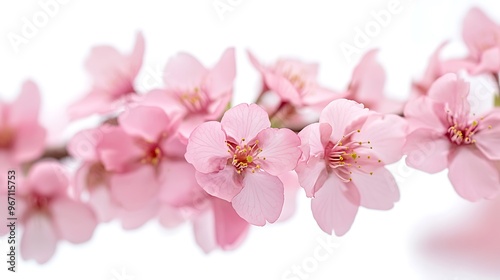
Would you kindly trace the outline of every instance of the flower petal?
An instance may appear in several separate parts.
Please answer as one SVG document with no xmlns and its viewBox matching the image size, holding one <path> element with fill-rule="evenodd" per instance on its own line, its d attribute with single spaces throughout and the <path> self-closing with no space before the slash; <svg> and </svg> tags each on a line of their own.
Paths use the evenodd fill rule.
<svg viewBox="0 0 500 280">
<path fill-rule="evenodd" d="M 51 203 L 50 209 L 54 225 L 58 233 L 59 237 L 67 240 L 73 243 L 82 243 L 88 241 L 92 236 L 98 222 L 95 214 L 87 204 L 66 198 L 59 198 Z"/>
<path fill-rule="evenodd" d="M 46 137 L 46 133 L 45 129 L 36 123 L 29 123 L 17 127 L 15 141 L 12 148 L 13 156 L 14 160 L 18 162 L 25 162 L 36 159 L 38 157 L 43 153 L 45 147 Z"/>
<path fill-rule="evenodd" d="M 451 144 L 449 140 L 442 135 L 430 129 L 421 128 L 408 135 L 407 141 L 403 149 L 407 155 L 406 164 L 411 167 L 430 173 L 436 173 L 445 169 L 448 165 L 448 155 L 451 148 Z"/>
<path fill-rule="evenodd" d="M 500 160 L 500 109 L 494 109 L 482 119 L 479 123 L 479 132 L 474 136 L 474 140 L 476 140 L 476 145 L 483 153 L 486 157 L 492 160 Z"/>
<path fill-rule="evenodd" d="M 197 216 L 193 220 L 193 229 L 196 242 L 206 254 L 212 251 L 217 248 L 216 234 L 215 227 L 215 218 L 213 214 L 212 209 L 208 210 L 210 211 L 206 211 Z"/>
<path fill-rule="evenodd" d="M 147 106 L 141 106 L 133 108 L 120 115 L 118 120 L 120 125 L 127 134 L 142 138 L 150 142 L 157 142 L 162 133 L 166 133 L 170 124 L 170 120 L 164 111 L 160 108 Z"/>
<path fill-rule="evenodd" d="M 23 84 L 19 95 L 16 100 L 12 104 L 10 110 L 10 116 L 9 120 L 13 126 L 17 126 L 23 123 L 30 122 L 37 122 L 38 119 L 41 100 L 40 92 L 38 87 L 32 80 L 26 80 Z"/>
<path fill-rule="evenodd" d="M 364 108 L 363 104 L 358 103 L 354 101 L 343 99 L 333 100 L 328 106 L 325 107 L 320 116 L 320 123 L 326 123 L 330 124 L 333 130 L 332 134 L 330 139 L 336 142 L 344 136 L 345 130 L 352 122 L 365 115 L 369 114 L 369 109 Z"/>
<path fill-rule="evenodd" d="M 439 78 L 434 82 L 429 90 L 428 97 L 440 103 L 446 104 L 448 106 L 444 108 L 450 111 L 455 114 L 463 115 L 463 114 L 467 115 L 470 109 L 470 107 L 467 99 L 469 94 L 469 83 L 460 78 L 454 73 L 448 73 Z"/>
<path fill-rule="evenodd" d="M 240 193 L 235 196 L 231 202 L 237 214 L 251 224 L 259 226 L 264 226 L 267 221 L 271 223 L 275 222 L 279 217 L 282 211 L 284 202 L 284 188 L 282 183 L 278 177 L 270 175 L 264 172 L 248 173 L 243 180 L 243 188 Z"/>
<path fill-rule="evenodd" d="M 105 126 L 100 129 L 103 133 L 102 140 L 97 144 L 97 149 L 100 159 L 108 171 L 122 172 L 127 170 L 132 163 L 138 161 L 146 152 L 138 146 L 134 141 L 134 139 L 125 132 L 122 128 L 114 126 Z"/>
<path fill-rule="evenodd" d="M 302 159 L 306 159 L 310 156 L 315 156 L 319 155 L 323 156 L 325 147 L 329 140 L 332 132 L 332 127 L 327 123 L 314 123 L 307 126 L 298 133 L 301 140 Z"/>
<path fill-rule="evenodd" d="M 400 196 L 398 187 L 394 177 L 386 168 L 378 168 L 370 175 L 355 171 L 351 174 L 352 182 L 358 190 L 360 195 L 360 205 L 367 208 L 382 210 L 388 210 L 393 208 L 395 202 L 399 200 Z"/>
<path fill-rule="evenodd" d="M 230 201 L 241 191 L 242 187 L 242 182 L 241 175 L 236 173 L 234 167 L 230 165 L 226 165 L 225 168 L 217 172 L 210 173 L 206 174 L 207 173 L 196 172 L 196 179 L 199 185 L 209 194 L 214 196 L 225 200 Z"/>
<path fill-rule="evenodd" d="M 398 116 L 389 114 L 385 115 L 379 114 L 373 114 L 367 118 L 359 129 L 359 133 L 355 133 L 352 137 L 353 142 L 369 142 L 370 152 L 374 154 L 385 163 L 388 164 L 398 161 L 402 156 L 402 149 L 405 143 L 407 127 L 407 122 L 402 118 Z"/>
<path fill-rule="evenodd" d="M 316 192 L 320 189 L 328 178 L 328 174 L 325 163 L 323 159 L 319 157 L 312 157 L 306 162 L 300 162 L 296 169 L 301 187 L 305 190 L 307 197 L 314 197 Z"/>
<path fill-rule="evenodd" d="M 312 199 L 311 208 L 315 219 L 322 230 L 331 235 L 333 230 L 337 236 L 341 236 L 349 231 L 357 213 L 359 207 L 360 195 L 357 189 L 353 186 L 347 186 L 335 176 L 330 176 L 321 189 L 316 194 L 315 198 Z"/>
<path fill-rule="evenodd" d="M 263 151 L 257 156 L 259 157 L 258 162 L 266 172 L 272 175 L 279 175 L 285 172 L 293 170 L 296 166 L 301 154 L 299 147 L 301 143 L 299 137 L 292 131 L 288 129 L 283 129 L 269 128 L 261 131 L 257 136 L 257 140 L 259 140 L 259 147 Z"/>
<path fill-rule="evenodd" d="M 464 42 L 465 42 L 474 58 L 479 58 L 482 49 L 489 46 L 493 46 L 497 44 L 498 27 L 496 23 L 489 18 L 480 8 L 474 7 L 467 14 L 464 20 L 462 34 Z"/>
<path fill-rule="evenodd" d="M 169 60 L 165 68 L 164 81 L 168 89 L 185 90 L 191 90 L 195 88 L 200 86 L 203 80 L 209 72 L 197 59 L 190 55 L 186 53 L 180 53 L 175 56 Z"/>
<path fill-rule="evenodd" d="M 145 206 L 153 200 L 158 192 L 159 186 L 153 166 L 144 165 L 135 170 L 130 172 L 112 175 L 110 179 L 111 191 L 112 197 L 123 207 L 130 210 L 136 210 Z"/>
<path fill-rule="evenodd" d="M 453 154 L 450 157 L 449 171 L 448 176 L 458 194 L 469 201 L 475 201 L 486 198 L 486 199 L 490 199 L 497 195 L 500 189 L 500 172 L 495 166 L 493 162 L 484 157 L 480 151 L 475 148 L 464 147 L 459 149 Z"/>
<path fill-rule="evenodd" d="M 242 241 L 249 229 L 249 224 L 236 213 L 232 205 L 228 202 L 224 200 L 213 198 L 212 201 L 213 212 L 215 223 L 215 234 L 217 245 L 226 250 L 234 248 Z"/>
<path fill-rule="evenodd" d="M 65 194 L 69 184 L 69 180 L 65 173 L 64 174 L 63 168 L 60 164 L 56 162 L 51 160 L 46 160 L 38 163 L 33 166 L 29 174 L 28 181 L 28 186 L 39 194 L 47 196 L 56 196 Z"/>
<path fill-rule="evenodd" d="M 220 60 L 208 74 L 206 78 L 205 84 L 207 88 L 209 94 L 212 99 L 217 99 L 220 95 L 225 94 L 231 91 L 233 87 L 233 83 L 236 75 L 235 50 L 234 48 L 230 48 L 225 51 Z"/>
<path fill-rule="evenodd" d="M 33 259 L 40 264 L 46 263 L 51 258 L 55 252 L 57 243 L 57 237 L 51 221 L 47 215 L 39 213 L 34 213 L 25 221 L 23 235 L 21 241 L 21 248 L 20 248 L 22 256 L 25 260 Z"/>
<path fill-rule="evenodd" d="M 225 142 L 227 138 L 219 122 L 211 121 L 202 124 L 195 129 L 190 135 L 185 156 L 186 160 L 194 166 L 198 172 L 208 173 L 218 171 L 224 168 L 230 155 L 228 152 L 228 148 Z"/>
<path fill-rule="evenodd" d="M 223 130 L 238 143 L 244 139 L 249 142 L 256 137 L 259 132 L 270 127 L 269 115 L 258 105 L 254 104 L 244 104 L 244 103 L 236 106 L 226 112 L 222 118 L 221 123 Z"/>
</svg>

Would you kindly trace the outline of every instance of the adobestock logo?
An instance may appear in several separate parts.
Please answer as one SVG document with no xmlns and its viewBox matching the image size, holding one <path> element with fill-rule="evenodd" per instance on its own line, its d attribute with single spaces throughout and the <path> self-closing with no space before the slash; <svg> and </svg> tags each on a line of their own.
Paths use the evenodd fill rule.
<svg viewBox="0 0 500 280">
<path fill-rule="evenodd" d="M 388 27 L 392 20 L 393 16 L 402 12 L 403 8 L 399 0 L 393 0 L 388 3 L 386 8 L 378 11 L 370 11 L 371 18 L 368 22 L 367 21 L 362 29 L 357 25 L 354 29 L 355 33 L 351 44 L 344 41 L 339 44 L 341 50 L 348 63 L 352 63 L 352 56 L 361 54 L 363 49 L 367 48 L 370 44 L 373 38 L 378 36 L 382 32 L 382 28 Z"/>
<path fill-rule="evenodd" d="M 235 8 L 239 6 L 244 1 L 242 0 L 216 0 L 212 3 L 215 11 L 219 17 L 222 22 L 225 19 L 224 14 L 225 14 L 229 12 L 233 12 Z"/>
<path fill-rule="evenodd" d="M 42 0 L 37 2 L 41 10 L 34 12 L 31 18 L 23 17 L 21 18 L 22 26 L 19 33 L 14 32 L 10 32 L 6 35 L 15 53 L 19 53 L 19 47 L 24 44 L 28 44 L 30 39 L 36 37 L 40 29 L 45 27 L 48 23 L 50 19 L 55 17 L 59 13 L 61 5 L 67 4 L 70 0 Z"/>
<path fill-rule="evenodd" d="M 325 238 L 317 238 L 316 240 L 318 244 L 314 249 L 312 255 L 305 258 L 303 260 L 299 265 L 294 265 L 288 270 L 284 272 L 281 278 L 283 280 L 301 280 L 308 279 L 310 276 L 312 274 L 318 270 L 320 263 L 324 262 L 335 254 L 335 249 L 340 248 L 340 244 L 339 237 L 329 235 Z"/>
</svg>

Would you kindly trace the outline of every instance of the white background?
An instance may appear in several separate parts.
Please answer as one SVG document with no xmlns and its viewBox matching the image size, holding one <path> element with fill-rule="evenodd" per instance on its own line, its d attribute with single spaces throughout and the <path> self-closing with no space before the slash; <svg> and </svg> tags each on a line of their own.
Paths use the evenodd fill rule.
<svg viewBox="0 0 500 280">
<path fill-rule="evenodd" d="M 2 1 L 0 5 L 0 98 L 10 100 L 16 96 L 23 80 L 30 78 L 38 82 L 43 94 L 42 120 L 51 132 L 51 142 L 64 142 L 76 128 L 63 131 L 67 121 L 64 117 L 65 107 L 88 89 L 89 81 L 82 66 L 91 47 L 98 44 L 109 44 L 127 52 L 131 50 L 137 31 L 143 31 L 146 39 L 145 63 L 139 77 L 139 83 L 161 74 L 162 67 L 169 57 L 180 51 L 192 53 L 208 66 L 215 63 L 226 47 L 237 47 L 237 75 L 234 103 L 251 102 L 260 86 L 258 75 L 248 62 L 245 51 L 252 50 L 262 61 L 273 62 L 278 56 L 294 57 L 321 63 L 320 78 L 322 83 L 339 90 L 346 87 L 358 56 L 349 64 L 339 46 L 341 42 L 353 43 L 356 26 L 362 29 L 373 19 L 370 13 L 386 8 L 390 0 L 363 1 L 275 0 L 243 0 L 221 20 L 213 6 L 213 0 L 170 1 L 143 0 L 139 1 L 68 1 L 29 42 L 15 51 L 8 39 L 9 32 L 20 34 L 24 17 L 31 19 L 41 8 L 37 1 Z M 115 223 L 99 225 L 91 241 L 80 246 L 61 242 L 53 259 L 43 266 L 21 260 L 16 274 L 6 272 L 7 265 L 0 256 L 0 279 L 137 279 L 281 279 L 295 265 L 301 266 L 309 261 L 320 244 L 317 240 L 329 238 L 318 227 L 312 217 L 308 201 L 301 191 L 297 213 L 294 218 L 284 223 L 252 229 L 247 239 L 240 248 L 231 252 L 216 251 L 206 256 L 196 245 L 189 224 L 168 232 L 153 221 L 137 231 L 125 232 Z M 432 176 L 407 169 L 402 162 L 391 167 L 400 183 L 401 200 L 393 210 L 385 212 L 361 209 L 350 232 L 342 238 L 334 238 L 337 245 L 333 253 L 307 274 L 308 279 L 491 279 L 464 269 L 448 268 L 420 254 L 419 242 L 428 230 L 461 207 L 469 205 L 456 195 L 447 179 L 446 172 Z M 457 55 L 466 52 L 460 41 L 461 22 L 467 10 L 477 4 L 500 23 L 499 5 L 497 1 L 422 1 L 400 0 L 402 11 L 392 17 L 391 22 L 379 32 L 361 52 L 377 47 L 381 49 L 379 58 L 388 73 L 387 92 L 399 98 L 408 97 L 410 81 L 421 74 L 431 53 L 444 40 L 452 40 L 451 48 Z M 6 252 L 6 240 L 1 238 L 0 253 Z M 123 272 L 133 277 L 127 278 L 114 276 Z"/>
</svg>

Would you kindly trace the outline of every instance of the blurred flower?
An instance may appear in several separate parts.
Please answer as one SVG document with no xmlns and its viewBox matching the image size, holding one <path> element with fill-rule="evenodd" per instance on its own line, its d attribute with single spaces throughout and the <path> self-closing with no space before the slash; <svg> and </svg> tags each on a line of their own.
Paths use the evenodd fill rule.
<svg viewBox="0 0 500 280">
<path fill-rule="evenodd" d="M 69 196 L 69 180 L 62 170 L 62 166 L 55 162 L 47 161 L 38 163 L 33 166 L 27 178 L 22 185 L 18 185 L 16 201 L 17 202 L 16 213 L 19 221 L 24 227 L 21 243 L 21 254 L 25 260 L 33 259 L 39 263 L 45 263 L 51 258 L 55 251 L 58 240 L 66 240 L 72 243 L 82 243 L 90 239 L 97 224 L 97 219 L 89 206 Z"/>
<path fill-rule="evenodd" d="M 115 173 L 106 169 L 98 154 L 97 147 L 101 142 L 106 131 L 112 129 L 111 126 L 105 125 L 94 129 L 84 130 L 78 133 L 72 138 L 68 144 L 68 150 L 70 155 L 75 158 L 82 161 L 81 165 L 76 171 L 73 178 L 75 187 L 76 196 L 88 196 L 88 203 L 93 209 L 100 223 L 101 222 L 108 222 L 114 219 L 120 219 L 123 229 L 134 229 L 139 227 L 158 215 L 160 204 L 154 201 L 141 208 L 132 210 L 122 207 L 119 201 L 115 200 L 111 191 L 111 180 Z"/>
<path fill-rule="evenodd" d="M 31 81 L 26 81 L 23 85 L 20 93 L 16 100 L 11 104 L 7 104 L 0 101 L 0 170 L 4 171 L 10 169 L 18 168 L 21 163 L 25 163 L 36 159 L 42 154 L 45 146 L 46 131 L 40 124 L 38 119 L 40 106 L 40 95 L 38 87 Z"/>
<path fill-rule="evenodd" d="M 344 235 L 350 228 L 355 218 L 359 205 L 367 208 L 384 210 L 392 208 L 394 203 L 399 200 L 399 192 L 393 176 L 384 166 L 397 161 L 402 157 L 402 148 L 405 141 L 407 124 L 403 119 L 395 115 L 385 115 L 370 111 L 361 104 L 349 100 L 341 99 L 332 102 L 322 111 L 319 122 L 307 126 L 299 133 L 302 143 L 303 156 L 296 169 L 301 186 L 305 189 L 307 197 L 312 197 L 312 211 L 315 219 L 322 230 L 330 234 L 334 231 L 337 236 Z"/>
<path fill-rule="evenodd" d="M 147 94 L 142 102 L 145 105 L 153 104 L 163 108 L 168 114 L 182 119 L 179 130 L 182 136 L 187 139 L 194 128 L 205 121 L 210 120 L 216 120 L 220 118 L 231 100 L 233 88 L 233 83 L 236 75 L 235 52 L 233 48 L 226 50 L 217 64 L 211 69 L 206 69 L 200 62 L 190 55 L 185 53 L 179 54 L 171 59 L 166 65 L 164 78 L 165 88 L 153 90 Z"/>
<path fill-rule="evenodd" d="M 353 100 L 360 103 L 363 103 L 366 108 L 382 113 L 392 113 L 399 114 L 403 112 L 404 102 L 394 100 L 387 98 L 384 94 L 384 90 L 386 75 L 384 70 L 381 65 L 377 62 L 376 57 L 378 50 L 371 50 L 364 55 L 354 70 L 352 76 L 345 98 Z"/>
<path fill-rule="evenodd" d="M 319 85 L 317 81 L 318 71 L 318 64 L 305 63 L 298 60 L 290 59 L 280 59 L 272 66 L 264 66 L 249 52 L 248 54 L 251 62 L 260 73 L 263 80 L 263 89 L 258 104 L 264 106 L 271 116 L 271 121 L 275 116 L 280 125 L 295 129 L 299 129 L 311 122 L 310 118 L 311 114 L 316 115 L 331 101 L 341 97 L 340 94 Z M 277 103 L 264 102 L 268 93 L 273 93 L 277 95 L 279 99 Z"/>
<path fill-rule="evenodd" d="M 101 114 L 105 114 L 113 112 L 120 108 L 123 104 L 131 101 L 131 96 L 137 93 L 134 87 L 134 81 L 143 63 L 144 47 L 144 39 L 142 33 L 137 33 L 136 42 L 133 50 L 131 54 L 124 55 L 114 48 L 110 46 L 99 46 L 92 49 L 92 51 L 85 64 L 86 69 L 92 77 L 93 81 L 93 86 L 88 94 L 68 108 L 68 112 L 71 118 L 80 118 L 88 116 L 95 113 Z"/>
<path fill-rule="evenodd" d="M 171 121 L 164 111 L 156 107 L 140 106 L 123 113 L 118 119 L 119 126 L 111 127 L 104 132 L 102 140 L 97 146 L 97 154 L 105 169 L 114 173 L 109 179 L 112 198 L 125 208 L 131 210 L 136 210 L 144 207 L 153 202 L 161 187 L 170 184 L 174 185 L 171 176 L 178 176 L 183 172 L 182 167 L 178 165 L 176 161 L 185 161 L 183 157 L 185 150 L 185 146 L 179 142 L 176 132 L 177 123 Z"/>
<path fill-rule="evenodd" d="M 432 174 L 448 168 L 448 175 L 457 193 L 467 200 L 474 201 L 483 198 L 491 198 L 497 194 L 500 187 L 500 173 L 493 162 L 500 159 L 500 125 L 500 110 L 496 109 L 491 110 L 482 116 L 476 116 L 470 109 L 470 105 L 467 99 L 469 94 L 469 84 L 452 73 L 440 77 L 431 87 L 427 96 L 423 96 L 407 104 L 405 111 L 405 115 L 409 122 L 411 132 L 408 137 L 404 152 L 408 155 L 406 162 L 410 166 Z"/>
<path fill-rule="evenodd" d="M 284 192 L 283 183 L 277 176 L 294 169 L 301 154 L 299 147 L 300 141 L 295 133 L 287 129 L 276 129 L 270 128 L 270 122 L 266 113 L 260 106 L 253 104 L 241 104 L 225 112 L 221 122 L 207 122 L 197 127 L 190 136 L 185 157 L 197 169 L 196 178 L 199 184 L 210 194 L 230 202 L 238 214 L 251 224 L 262 226 L 267 222 L 275 222 L 279 217 L 283 207 L 284 199 Z"/>
</svg>

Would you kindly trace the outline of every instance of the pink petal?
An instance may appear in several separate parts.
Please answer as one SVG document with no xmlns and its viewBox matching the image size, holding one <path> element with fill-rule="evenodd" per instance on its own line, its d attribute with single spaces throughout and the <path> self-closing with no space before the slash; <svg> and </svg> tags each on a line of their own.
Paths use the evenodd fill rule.
<svg viewBox="0 0 500 280">
<path fill-rule="evenodd" d="M 74 103 L 69 106 L 67 111 L 69 116 L 72 120 L 89 116 L 96 113 L 99 114 L 104 114 L 112 112 L 120 107 L 114 103 L 116 101 L 110 96 L 109 96 L 108 92 L 98 88 L 93 88 L 89 93 Z"/>
<path fill-rule="evenodd" d="M 63 167 L 55 161 L 47 160 L 38 163 L 34 165 L 30 171 L 27 184 L 29 185 L 31 189 L 35 191 L 39 194 L 46 196 L 52 196 L 63 195 L 65 194 L 69 184 L 69 180 L 63 170 Z"/>
<path fill-rule="evenodd" d="M 462 112 L 468 113 L 470 108 L 467 99 L 469 92 L 469 84 L 452 72 L 444 75 L 438 79 L 434 82 L 429 90 L 428 95 L 430 98 L 436 101 L 448 105 L 447 109 L 454 113 L 459 114 Z"/>
<path fill-rule="evenodd" d="M 479 132 L 473 136 L 476 141 L 476 145 L 481 152 L 490 160 L 500 160 L 500 109 L 494 109 L 482 119 L 479 123 Z"/>
<path fill-rule="evenodd" d="M 407 155 L 406 164 L 411 167 L 430 173 L 436 173 L 441 171 L 448 167 L 448 155 L 451 148 L 451 142 L 441 134 L 429 129 L 422 128 L 414 131 L 408 135 L 407 141 L 404 147 L 404 150 Z"/>
<path fill-rule="evenodd" d="M 450 158 L 449 171 L 448 176 L 458 194 L 469 201 L 475 201 L 486 198 L 486 199 L 490 199 L 497 195 L 500 188 L 500 174 L 494 163 L 483 156 L 478 150 L 473 147 L 464 147 L 457 150 Z"/>
<path fill-rule="evenodd" d="M 350 87 L 354 90 L 352 98 L 357 102 L 364 103 L 368 106 L 370 104 L 377 103 L 384 99 L 384 88 L 386 77 L 383 67 L 377 62 L 376 57 L 378 50 L 374 49 L 368 52 L 363 56 L 353 72 L 352 79 Z"/>
<path fill-rule="evenodd" d="M 130 172 L 119 174 L 115 174 L 111 176 L 111 181 L 110 181 L 112 197 L 121 205 L 125 208 L 131 210 L 136 210 L 145 206 L 153 200 L 158 192 L 159 186 L 153 166 L 143 165 L 136 170 Z"/>
<path fill-rule="evenodd" d="M 296 169 L 301 187 L 305 190 L 307 197 L 314 197 L 316 192 L 323 186 L 325 182 L 328 178 L 328 174 L 325 162 L 323 158 L 317 157 L 312 157 L 306 162 L 300 162 Z"/>
<path fill-rule="evenodd" d="M 180 53 L 169 60 L 165 68 L 165 72 L 164 79 L 167 88 L 173 89 L 186 90 L 190 90 L 201 85 L 202 82 L 205 78 L 208 73 L 208 71 L 197 59 L 190 55 L 185 53 Z"/>
<path fill-rule="evenodd" d="M 291 82 L 286 78 L 280 75 L 271 72 L 266 70 L 267 71 L 263 72 L 265 82 L 268 88 L 279 95 L 283 102 L 289 102 L 298 107 L 302 106 L 302 102 L 300 94 Z"/>
<path fill-rule="evenodd" d="M 309 91 L 306 95 L 302 96 L 302 101 L 304 105 L 319 112 L 325 107 L 332 101 L 340 98 L 344 98 L 346 94 L 343 94 L 327 88 L 316 86 Z"/>
<path fill-rule="evenodd" d="M 368 117 L 361 127 L 352 129 L 359 129 L 360 133 L 355 133 L 352 137 L 354 142 L 369 142 L 368 146 L 372 147 L 370 152 L 372 153 L 387 164 L 393 163 L 402 158 L 402 149 L 405 143 L 407 128 L 407 123 L 405 119 L 395 115 L 383 115 L 375 114 Z"/>
<path fill-rule="evenodd" d="M 185 221 L 185 216 L 181 211 L 181 210 L 177 208 L 171 207 L 165 204 L 163 204 L 160 208 L 158 215 L 158 220 L 161 225 L 166 228 L 173 228 L 180 225 L 181 224 Z"/>
<path fill-rule="evenodd" d="M 480 62 L 471 72 L 472 75 L 477 75 L 485 73 L 494 73 L 499 72 L 500 68 L 500 48 L 496 47 L 487 50 L 482 53 L 481 57 Z"/>
<path fill-rule="evenodd" d="M 226 112 L 222 118 L 221 123 L 223 130 L 238 143 L 244 139 L 249 142 L 256 137 L 259 132 L 270 127 L 270 122 L 267 114 L 259 105 L 253 104 L 239 104 Z"/>
<path fill-rule="evenodd" d="M 14 145 L 13 145 L 12 149 L 13 155 L 14 160 L 18 162 L 26 162 L 38 158 L 43 152 L 45 147 L 46 137 L 46 133 L 45 129 L 36 123 L 28 123 L 17 127 Z"/>
<path fill-rule="evenodd" d="M 216 234 L 215 227 L 215 218 L 213 214 L 212 210 L 208 211 L 205 211 L 198 216 L 193 219 L 193 229 L 196 242 L 206 254 L 212 251 L 217 248 Z"/>
<path fill-rule="evenodd" d="M 271 223 L 275 222 L 279 217 L 282 211 L 284 202 L 284 190 L 282 182 L 280 181 L 278 177 L 270 175 L 264 172 L 258 172 L 254 173 L 247 173 L 243 181 L 244 186 L 240 193 L 235 196 L 231 202 L 237 214 L 251 224 L 259 226 L 264 226 L 267 221 Z"/>
<path fill-rule="evenodd" d="M 37 122 L 38 119 L 41 100 L 40 92 L 38 87 L 32 80 L 28 80 L 23 83 L 20 94 L 17 98 L 12 104 L 10 110 L 10 116 L 9 120 L 11 124 L 15 126 L 19 125 L 23 123 L 32 122 Z"/>
<path fill-rule="evenodd" d="M 136 229 L 142 226 L 157 216 L 160 207 L 159 202 L 155 201 L 148 204 L 141 208 L 134 210 L 122 209 L 119 213 L 118 218 L 121 222 L 122 228 L 126 230 L 131 230 Z"/>
<path fill-rule="evenodd" d="M 159 180 L 162 184 L 159 196 L 162 201 L 174 206 L 181 206 L 188 200 L 192 199 L 193 188 L 200 188 L 196 180 L 195 175 L 196 171 L 192 165 L 183 160 L 171 160 L 162 162 L 160 169 L 160 176 Z"/>
<path fill-rule="evenodd" d="M 130 71 L 131 77 L 135 78 L 137 75 L 143 63 L 144 54 L 145 50 L 145 40 L 143 35 L 142 32 L 138 32 L 136 36 L 136 40 L 134 48 L 130 56 Z"/>
<path fill-rule="evenodd" d="M 496 36 L 498 33 L 498 27 L 494 21 L 493 21 L 476 6 L 469 11 L 464 20 L 462 34 L 464 41 L 467 45 L 473 57 L 478 58 L 481 52 L 485 47 L 489 47 L 494 46 L 497 42 Z"/>
<path fill-rule="evenodd" d="M 81 202 L 71 200 L 67 198 L 59 198 L 51 203 L 50 209 L 54 224 L 59 237 L 67 240 L 73 243 L 82 243 L 90 240 L 98 222 L 94 213 L 89 206 Z"/>
<path fill-rule="evenodd" d="M 425 96 L 421 96 L 414 99 L 407 103 L 404 109 L 404 115 L 408 121 L 410 126 L 411 131 L 421 127 L 430 128 L 444 132 L 448 129 L 447 124 L 441 121 L 441 118 L 436 114 L 439 110 L 438 108 L 442 109 L 444 115 L 444 108 L 431 99 Z"/>
<path fill-rule="evenodd" d="M 113 126 L 102 127 L 103 135 L 102 141 L 99 142 L 97 146 L 99 157 L 107 170 L 111 171 L 122 172 L 128 169 L 131 164 L 139 161 L 145 154 L 145 150 L 141 149 L 134 141 L 134 139 L 127 134 L 122 128 Z"/>
<path fill-rule="evenodd" d="M 99 222 L 108 222 L 117 217 L 118 212 L 121 208 L 112 198 L 109 188 L 104 186 L 100 186 L 90 191 L 89 203 L 95 213 L 97 217 Z"/>
<path fill-rule="evenodd" d="M 285 172 L 293 170 L 296 166 L 301 154 L 299 147 L 301 143 L 299 138 L 293 131 L 286 129 L 267 128 L 263 130 L 256 136 L 259 141 L 259 147 L 263 151 L 258 155 L 259 159 L 258 161 L 262 168 L 268 173 L 272 175 L 279 175 Z"/>
<path fill-rule="evenodd" d="M 335 143 L 339 140 L 344 136 L 345 130 L 352 122 L 361 117 L 365 115 L 369 114 L 369 110 L 362 105 L 354 101 L 343 99 L 339 99 L 331 102 L 322 112 L 320 118 L 320 123 L 327 123 L 331 125 L 333 130 L 331 138 Z"/>
<path fill-rule="evenodd" d="M 295 171 L 290 171 L 278 176 L 282 182 L 284 186 L 285 193 L 284 194 L 285 199 L 283 209 L 278 221 L 281 222 L 285 221 L 291 218 L 296 213 L 297 205 L 297 199 L 298 193 L 301 187 L 300 186 L 297 174 Z"/>
<path fill-rule="evenodd" d="M 202 124 L 196 128 L 190 136 L 185 157 L 188 162 L 194 165 L 197 170 L 204 173 L 214 172 L 223 169 L 226 164 L 227 160 L 231 156 L 228 152 L 228 148 L 226 144 L 226 135 L 222 129 L 221 124 L 217 122 L 211 121 Z"/>
<path fill-rule="evenodd" d="M 226 165 L 226 167 L 220 171 L 206 174 L 200 172 L 196 172 L 196 179 L 199 185 L 209 194 L 214 196 L 225 200 L 230 201 L 241 191 L 242 187 L 242 175 L 237 173 L 232 165 Z"/>
<path fill-rule="evenodd" d="M 249 229 L 249 224 L 237 214 L 230 203 L 224 200 L 213 198 L 212 201 L 213 212 L 215 223 L 215 229 L 217 245 L 226 250 L 231 249 L 237 246 L 242 241 Z"/>
<path fill-rule="evenodd" d="M 230 48 L 225 51 L 220 60 L 211 71 L 207 75 L 205 84 L 207 88 L 209 94 L 212 99 L 217 99 L 221 95 L 227 93 L 232 90 L 234 81 L 236 74 L 235 52 L 234 48 Z"/>
<path fill-rule="evenodd" d="M 325 147 L 329 140 L 332 132 L 332 128 L 329 124 L 325 123 L 314 123 L 307 126 L 298 133 L 299 138 L 300 136 L 301 142 L 302 158 L 306 160 L 309 156 L 318 155 L 323 155 Z"/>
<path fill-rule="evenodd" d="M 382 210 L 390 210 L 394 205 L 394 203 L 398 201 L 400 197 L 398 187 L 392 174 L 386 168 L 379 168 L 374 171 L 372 175 L 355 171 L 351 174 L 352 182 L 358 190 L 360 195 L 360 205 L 367 208 Z"/>
<path fill-rule="evenodd" d="M 170 120 L 164 111 L 160 108 L 147 106 L 140 106 L 128 110 L 121 115 L 118 120 L 120 125 L 127 134 L 139 137 L 150 142 L 157 142 L 160 136 L 164 133 L 166 133 L 170 124 Z"/>
<path fill-rule="evenodd" d="M 337 236 L 341 236 L 349 231 L 359 208 L 360 196 L 357 189 L 353 186 L 347 186 L 335 176 L 330 176 L 321 189 L 316 194 L 315 198 L 313 198 L 311 206 L 314 217 L 321 229 L 326 233 L 331 234 L 333 230 Z"/>
<path fill-rule="evenodd" d="M 102 133 L 99 127 L 94 129 L 83 130 L 77 133 L 73 136 L 69 142 L 67 147 L 69 154 L 73 157 L 87 161 L 98 161 L 98 155 L 96 149 L 97 144 L 102 138 Z"/>
<path fill-rule="evenodd" d="M 46 263 L 51 258 L 55 252 L 57 243 L 57 237 L 51 221 L 47 215 L 39 213 L 34 213 L 25 221 L 23 235 L 21 239 L 21 254 L 24 259 L 27 260 L 33 259 L 40 264 Z"/>
</svg>

